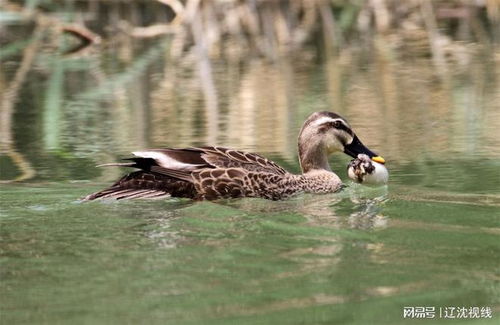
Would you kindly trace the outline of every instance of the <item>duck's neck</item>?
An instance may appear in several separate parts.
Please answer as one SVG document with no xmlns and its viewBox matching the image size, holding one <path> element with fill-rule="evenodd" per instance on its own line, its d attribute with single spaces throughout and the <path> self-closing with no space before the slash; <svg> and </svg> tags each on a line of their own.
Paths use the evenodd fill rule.
<svg viewBox="0 0 500 325">
<path fill-rule="evenodd" d="M 324 146 L 319 144 L 312 146 L 304 145 L 303 143 L 299 143 L 299 159 L 301 167 L 303 174 L 313 170 L 321 170 L 332 171 L 328 162 L 328 155 Z"/>
</svg>

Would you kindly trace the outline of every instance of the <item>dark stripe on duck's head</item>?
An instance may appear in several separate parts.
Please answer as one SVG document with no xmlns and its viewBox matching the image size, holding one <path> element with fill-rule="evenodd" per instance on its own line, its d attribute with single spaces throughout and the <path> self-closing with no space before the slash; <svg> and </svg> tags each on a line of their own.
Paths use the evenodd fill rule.
<svg viewBox="0 0 500 325">
<path fill-rule="evenodd" d="M 332 119 L 341 119 L 345 121 L 341 116 L 333 112 L 326 111 L 322 111 L 320 112 L 315 112 L 310 115 L 305 122 L 304 121 L 303 128 L 304 128 L 308 127 L 310 124 L 324 117 L 328 117 Z"/>
<path fill-rule="evenodd" d="M 341 130 L 347 133 L 352 136 L 354 136 L 354 133 L 350 127 L 345 124 L 342 120 L 338 119 L 335 121 L 327 121 L 319 126 L 318 132 L 323 133 L 331 129 L 336 129 Z"/>
<path fill-rule="evenodd" d="M 343 130 L 351 135 L 352 131 L 348 122 L 341 116 L 335 113 L 326 111 L 316 112 L 310 115 L 303 125 L 303 130 L 311 126 L 320 127 L 325 126 L 330 128 L 335 127 L 335 128 Z"/>
</svg>

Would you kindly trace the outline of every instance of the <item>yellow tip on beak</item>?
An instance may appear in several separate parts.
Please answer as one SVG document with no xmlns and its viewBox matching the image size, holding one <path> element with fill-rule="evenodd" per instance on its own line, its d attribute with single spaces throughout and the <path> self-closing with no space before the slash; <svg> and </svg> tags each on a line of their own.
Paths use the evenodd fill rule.
<svg viewBox="0 0 500 325">
<path fill-rule="evenodd" d="M 374 156 L 376 157 L 372 157 L 371 159 L 376 162 L 383 164 L 385 164 L 385 159 L 380 156 Z"/>
</svg>

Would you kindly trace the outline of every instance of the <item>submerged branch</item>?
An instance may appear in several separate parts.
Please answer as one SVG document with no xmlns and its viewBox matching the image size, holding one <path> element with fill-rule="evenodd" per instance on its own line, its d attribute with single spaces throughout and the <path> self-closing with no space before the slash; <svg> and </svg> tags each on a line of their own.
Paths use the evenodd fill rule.
<svg viewBox="0 0 500 325">
<path fill-rule="evenodd" d="M 67 55 L 74 54 L 78 53 L 85 49 L 94 44 L 98 44 L 100 41 L 100 37 L 82 25 L 71 24 L 73 25 L 62 25 L 61 28 L 62 32 L 73 36 L 77 38 L 81 43 L 73 47 L 65 51 L 64 51 L 63 55 Z"/>
<path fill-rule="evenodd" d="M 432 4 L 429 0 L 421 0 L 421 8 L 422 16 L 424 20 L 426 28 L 432 55 L 433 60 L 436 68 L 440 75 L 443 76 L 447 73 L 446 63 L 442 47 L 440 41 L 440 35 L 437 26 L 436 18 Z"/>
<path fill-rule="evenodd" d="M 36 174 L 30 163 L 14 148 L 12 119 L 14 111 L 13 108 L 18 99 L 20 89 L 24 83 L 40 47 L 42 36 L 45 30 L 45 26 L 38 26 L 35 30 L 33 40 L 24 50 L 21 63 L 15 74 L 14 78 L 6 88 L 2 95 L 0 103 L 0 153 L 9 156 L 19 168 L 21 175 L 12 181 L 18 181 L 31 178 Z"/>
</svg>

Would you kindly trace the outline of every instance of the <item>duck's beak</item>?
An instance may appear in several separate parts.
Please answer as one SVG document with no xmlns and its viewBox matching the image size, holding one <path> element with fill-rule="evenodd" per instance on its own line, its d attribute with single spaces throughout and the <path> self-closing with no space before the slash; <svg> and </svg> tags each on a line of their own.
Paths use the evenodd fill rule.
<svg viewBox="0 0 500 325">
<path fill-rule="evenodd" d="M 374 161 L 383 164 L 385 163 L 385 159 L 380 156 L 379 156 L 367 148 L 359 139 L 355 134 L 353 141 L 349 144 L 345 146 L 344 147 L 344 153 L 356 159 L 359 154 L 364 154 L 368 156 Z"/>
</svg>

